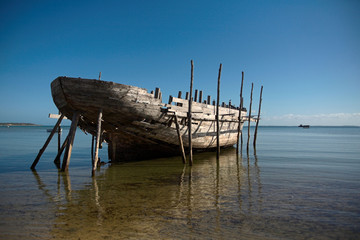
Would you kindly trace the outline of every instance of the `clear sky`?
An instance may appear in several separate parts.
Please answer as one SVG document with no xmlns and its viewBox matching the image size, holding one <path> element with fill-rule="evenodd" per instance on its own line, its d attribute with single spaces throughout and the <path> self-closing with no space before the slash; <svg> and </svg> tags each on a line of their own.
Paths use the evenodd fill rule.
<svg viewBox="0 0 360 240">
<path fill-rule="evenodd" d="M 194 59 L 194 88 L 203 90 L 205 95 L 216 97 L 217 78 L 219 63 L 223 64 L 221 83 L 221 100 L 239 104 L 241 72 L 245 72 L 244 94 L 245 106 L 249 106 L 251 83 L 254 82 L 253 114 L 257 113 L 261 85 L 264 85 L 261 125 L 296 125 L 300 124 L 323 125 L 360 125 L 360 0 L 273 0 L 269 1 L 247 0 L 207 1 L 186 0 L 176 1 L 168 0 L 96 1 L 0 0 L 0 122 L 28 122 L 40 124 L 55 124 L 55 119 L 48 119 L 48 113 L 56 113 L 57 109 L 51 99 L 50 82 L 58 76 L 97 78 L 102 71 L 102 79 L 146 88 L 150 90 L 160 86 L 166 102 L 169 94 L 176 95 L 179 90 L 188 91 L 190 80 L 190 60 Z"/>
</svg>

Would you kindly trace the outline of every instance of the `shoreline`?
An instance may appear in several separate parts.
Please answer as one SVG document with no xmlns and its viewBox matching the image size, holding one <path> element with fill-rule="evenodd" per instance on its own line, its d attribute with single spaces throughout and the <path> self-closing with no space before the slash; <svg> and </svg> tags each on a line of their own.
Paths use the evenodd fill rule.
<svg viewBox="0 0 360 240">
<path fill-rule="evenodd" d="M 8 126 L 6 127 L 15 126 L 42 126 L 40 125 L 39 125 L 31 123 L 0 123 L 0 126 Z"/>
</svg>

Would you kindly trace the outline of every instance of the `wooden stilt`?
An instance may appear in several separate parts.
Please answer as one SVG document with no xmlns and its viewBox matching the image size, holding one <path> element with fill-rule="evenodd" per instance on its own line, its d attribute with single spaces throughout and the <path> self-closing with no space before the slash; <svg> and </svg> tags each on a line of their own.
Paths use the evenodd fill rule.
<svg viewBox="0 0 360 240">
<path fill-rule="evenodd" d="M 95 139 L 94 135 L 92 135 L 91 150 L 91 154 L 92 166 L 94 163 L 94 139 Z"/>
<path fill-rule="evenodd" d="M 68 136 L 64 141 L 59 151 L 58 152 L 57 156 L 55 157 L 54 162 L 58 169 L 59 167 L 60 169 L 60 159 L 61 155 L 65 148 L 68 142 Z"/>
<path fill-rule="evenodd" d="M 58 153 L 60 151 L 61 145 L 61 124 L 59 124 L 58 129 Z M 61 114 L 60 111 L 59 114 Z"/>
<path fill-rule="evenodd" d="M 178 136 L 180 146 L 180 150 L 182 154 L 182 158 L 184 165 L 186 162 L 186 157 L 183 144 L 182 138 L 179 125 L 177 116 L 176 114 L 174 115 L 176 128 Z"/>
<path fill-rule="evenodd" d="M 193 82 L 193 71 L 194 69 L 193 60 L 191 60 L 191 79 L 190 86 L 188 110 L 188 128 L 189 146 L 189 165 L 192 166 L 193 162 L 192 143 L 192 105 L 192 100 Z"/>
<path fill-rule="evenodd" d="M 102 129 L 101 131 L 102 112 L 102 109 L 100 109 L 99 112 L 97 126 L 97 134 L 96 138 L 95 153 L 93 165 L 93 174 L 97 167 L 98 157 L 98 152 L 100 143 L 101 133 Z"/>
<path fill-rule="evenodd" d="M 255 131 L 254 135 L 254 139 L 253 143 L 254 149 L 256 148 L 257 132 L 258 127 L 260 118 L 261 106 L 262 100 L 262 96 L 263 86 L 261 86 L 260 96 L 259 105 L 258 115 L 256 123 Z"/>
<path fill-rule="evenodd" d="M 243 90 L 244 72 L 243 71 L 242 74 L 241 86 L 240 93 L 240 99 L 239 116 L 239 123 L 238 127 L 237 142 L 236 146 L 237 150 L 237 154 L 239 151 L 239 142 L 240 134 L 242 134 L 241 127 L 241 121 L 242 116 L 241 116 L 242 114 L 243 102 L 242 94 Z"/>
<path fill-rule="evenodd" d="M 46 149 L 52 138 L 59 126 L 64 117 L 63 113 L 58 120 L 49 136 L 44 145 L 40 150 L 32 165 L 31 164 L 31 169 L 34 170 L 41 156 Z"/>
<path fill-rule="evenodd" d="M 67 171 L 68 169 L 69 164 L 71 156 L 72 149 L 75 136 L 76 130 L 80 115 L 78 112 L 74 112 L 73 114 L 71 127 L 70 128 L 68 136 L 68 142 L 66 145 L 66 147 L 63 160 L 61 171 Z"/>
<path fill-rule="evenodd" d="M 247 154 L 249 154 L 249 149 L 250 133 L 250 127 L 251 115 L 252 103 L 253 87 L 253 82 L 252 84 L 251 90 L 250 101 L 249 113 L 248 118 L 248 132 L 247 147 Z"/>
<path fill-rule="evenodd" d="M 219 115 L 219 111 L 220 93 L 220 80 L 221 76 L 222 64 L 220 64 L 218 77 L 217 90 L 217 98 L 216 113 L 216 117 L 217 135 L 217 159 L 219 159 L 220 153 L 220 132 Z"/>
</svg>

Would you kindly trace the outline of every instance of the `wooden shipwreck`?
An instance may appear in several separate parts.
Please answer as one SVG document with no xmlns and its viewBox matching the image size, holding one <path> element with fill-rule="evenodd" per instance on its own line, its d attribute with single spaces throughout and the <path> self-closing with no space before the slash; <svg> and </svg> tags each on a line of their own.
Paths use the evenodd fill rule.
<svg viewBox="0 0 360 240">
<path fill-rule="evenodd" d="M 112 82 L 90 79 L 63 77 L 58 77 L 51 84 L 51 89 L 53 100 L 60 112 L 68 118 L 77 121 L 77 126 L 94 136 L 98 135 L 99 142 L 104 141 L 108 143 L 108 150 L 109 158 L 114 161 L 130 160 L 179 155 L 179 146 L 184 147 L 186 152 L 189 147 L 189 129 L 191 129 L 192 143 L 192 151 L 201 151 L 216 150 L 217 144 L 216 108 L 214 100 L 212 104 L 209 95 L 206 100 L 202 100 L 202 92 L 195 91 L 195 98 L 191 102 L 192 108 L 189 119 L 189 96 L 182 100 L 180 91 L 177 98 L 170 96 L 168 103 L 163 103 L 160 89 L 156 88 L 155 92 L 149 93 L 146 89 Z M 237 143 L 239 129 L 242 129 L 244 121 L 250 120 L 245 108 L 241 109 L 223 103 L 219 108 L 219 147 L 230 147 Z"/>
</svg>

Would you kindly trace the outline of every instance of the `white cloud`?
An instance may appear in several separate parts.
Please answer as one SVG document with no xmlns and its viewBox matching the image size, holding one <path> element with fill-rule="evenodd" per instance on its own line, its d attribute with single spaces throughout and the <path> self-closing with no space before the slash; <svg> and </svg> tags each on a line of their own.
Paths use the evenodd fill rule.
<svg viewBox="0 0 360 240">
<path fill-rule="evenodd" d="M 287 114 L 279 116 L 272 116 L 264 115 L 261 117 L 261 121 L 262 125 L 297 125 L 302 124 L 319 125 L 338 126 L 347 125 L 351 125 L 360 126 L 360 113 L 339 113 L 323 114 L 307 115 L 295 114 L 289 113 L 291 114 Z"/>
</svg>

